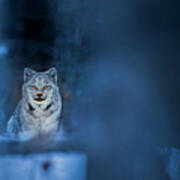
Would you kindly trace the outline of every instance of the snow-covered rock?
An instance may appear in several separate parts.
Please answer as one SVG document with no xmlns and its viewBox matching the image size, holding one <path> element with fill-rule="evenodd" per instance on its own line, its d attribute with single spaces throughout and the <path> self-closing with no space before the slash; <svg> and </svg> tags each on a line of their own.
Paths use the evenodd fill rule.
<svg viewBox="0 0 180 180">
<path fill-rule="evenodd" d="M 21 141 L 17 139 L 11 139 L 6 136 L 0 136 L 0 180 L 61 180 L 86 180 L 86 167 L 87 159 L 86 155 L 78 143 L 70 140 L 38 138 L 27 140 L 29 141 Z"/>
<path fill-rule="evenodd" d="M 14 155 L 16 154 L 8 155 L 0 155 L 0 179 L 3 180 L 3 179 L 10 180 L 21 180 L 19 179 L 28 180 L 85 180 L 86 178 L 86 158 L 85 154 L 81 153 L 70 152 L 68 153 L 56 152 L 53 152 L 49 153 L 41 153 L 25 155 Z"/>
</svg>

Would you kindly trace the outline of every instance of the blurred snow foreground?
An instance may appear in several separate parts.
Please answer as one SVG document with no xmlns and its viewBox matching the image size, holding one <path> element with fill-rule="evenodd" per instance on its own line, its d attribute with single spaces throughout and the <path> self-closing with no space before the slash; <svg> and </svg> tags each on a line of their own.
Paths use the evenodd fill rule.
<svg viewBox="0 0 180 180">
<path fill-rule="evenodd" d="M 87 159 L 85 154 L 79 146 L 75 143 L 65 140 L 60 141 L 56 139 L 52 140 L 53 139 L 47 139 L 39 138 L 28 140 L 29 141 L 10 140 L 4 137 L 0 137 L 0 180 L 21 180 L 19 179 L 28 180 L 47 180 L 45 179 L 52 180 L 86 180 L 86 163 Z"/>
<path fill-rule="evenodd" d="M 72 153 L 66 154 L 68 153 L 61 153 L 53 152 L 55 153 L 26 155 L 27 156 L 21 155 L 12 155 L 0 156 L 0 179 L 12 180 L 21 180 L 19 179 L 28 180 L 62 180 L 84 180 L 85 178 L 85 171 L 86 159 L 84 155 L 82 154 Z"/>
</svg>

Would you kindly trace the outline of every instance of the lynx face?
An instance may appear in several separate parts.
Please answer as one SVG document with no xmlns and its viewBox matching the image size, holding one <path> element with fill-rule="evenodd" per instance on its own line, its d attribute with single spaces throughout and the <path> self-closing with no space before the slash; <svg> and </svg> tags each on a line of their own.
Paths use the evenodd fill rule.
<svg viewBox="0 0 180 180">
<path fill-rule="evenodd" d="M 26 68 L 24 72 L 24 79 L 23 92 L 23 96 L 29 102 L 33 104 L 41 105 L 42 104 L 51 102 L 54 97 L 54 95 L 58 93 L 59 90 L 57 84 L 57 72 L 55 68 L 52 68 L 45 72 L 36 72 L 28 68 Z"/>
</svg>

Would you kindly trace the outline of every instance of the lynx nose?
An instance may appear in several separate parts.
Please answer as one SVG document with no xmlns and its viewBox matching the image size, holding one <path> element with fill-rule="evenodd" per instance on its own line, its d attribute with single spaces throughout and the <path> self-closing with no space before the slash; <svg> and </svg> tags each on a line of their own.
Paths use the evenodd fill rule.
<svg viewBox="0 0 180 180">
<path fill-rule="evenodd" d="M 41 92 L 39 92 L 35 95 L 39 98 L 41 98 L 43 95 L 43 93 Z"/>
</svg>

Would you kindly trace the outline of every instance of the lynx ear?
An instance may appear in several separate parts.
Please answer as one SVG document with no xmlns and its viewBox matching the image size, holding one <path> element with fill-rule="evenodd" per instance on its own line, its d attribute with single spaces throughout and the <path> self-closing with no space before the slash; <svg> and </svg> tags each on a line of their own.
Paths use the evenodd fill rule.
<svg viewBox="0 0 180 180">
<path fill-rule="evenodd" d="M 51 68 L 47 71 L 46 72 L 53 82 L 57 83 L 57 71 L 55 67 Z"/>
<path fill-rule="evenodd" d="M 30 80 L 36 72 L 33 70 L 29 68 L 25 68 L 24 71 L 24 82 L 26 82 Z"/>
</svg>

